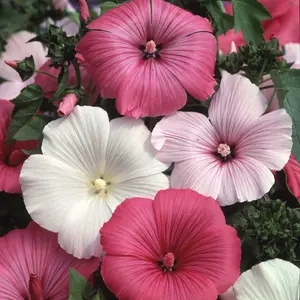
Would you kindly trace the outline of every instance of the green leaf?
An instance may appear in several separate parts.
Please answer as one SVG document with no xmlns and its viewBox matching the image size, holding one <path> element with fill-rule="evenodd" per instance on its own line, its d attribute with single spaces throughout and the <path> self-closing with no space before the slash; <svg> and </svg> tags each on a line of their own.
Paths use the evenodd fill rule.
<svg viewBox="0 0 300 300">
<path fill-rule="evenodd" d="M 59 81 L 58 87 L 52 98 L 50 100 L 51 102 L 54 101 L 61 99 L 65 94 L 66 89 L 68 85 L 69 77 L 69 71 L 68 66 L 64 66 L 61 70 L 58 79 L 58 83 Z"/>
<path fill-rule="evenodd" d="M 233 9 L 234 17 L 234 24 L 235 32 L 241 30 L 243 34 L 245 41 L 248 42 L 252 41 L 253 43 L 258 44 L 264 40 L 263 31 L 261 24 L 261 20 L 271 19 L 272 17 L 265 7 L 257 0 L 231 0 Z"/>
<path fill-rule="evenodd" d="M 279 101 L 280 106 L 286 109 L 286 110 L 292 119 L 293 125 L 293 133 L 292 131 L 293 144 L 292 153 L 300 164 L 300 70 L 294 69 L 290 69 L 285 72 L 282 72 L 275 70 L 271 72 L 271 77 L 274 83 L 277 94 Z"/>
<path fill-rule="evenodd" d="M 69 296 L 69 300 L 82 300 L 83 296 L 91 294 L 92 290 L 92 288 L 88 282 L 86 278 L 81 275 L 75 270 L 71 268 L 70 267 L 69 274 L 69 290 L 70 294 Z"/>
<path fill-rule="evenodd" d="M 234 27 L 234 17 L 231 15 L 224 13 L 218 2 L 211 2 L 206 5 L 207 9 L 211 15 L 214 20 L 216 27 L 216 33 L 218 36 L 222 34 L 225 34 L 226 32 Z"/>
<path fill-rule="evenodd" d="M 105 2 L 100 4 L 101 11 L 101 15 L 102 15 L 109 10 L 118 6 L 119 6 L 119 4 L 111 1 L 107 1 Z"/>
<path fill-rule="evenodd" d="M 11 101 L 15 104 L 15 106 L 11 122 L 6 133 L 6 141 L 9 143 L 13 141 L 20 131 L 30 123 L 34 115 L 35 115 L 41 104 L 43 99 L 43 90 L 37 85 L 32 84 L 23 89 L 18 97 Z M 23 135 L 21 133 L 19 137 Z"/>
<path fill-rule="evenodd" d="M 26 57 L 25 59 L 21 61 L 17 64 L 17 68 L 16 70 L 23 81 L 25 81 L 29 79 L 34 74 L 35 70 L 35 64 L 33 56 L 31 55 L 30 57 Z"/>
</svg>

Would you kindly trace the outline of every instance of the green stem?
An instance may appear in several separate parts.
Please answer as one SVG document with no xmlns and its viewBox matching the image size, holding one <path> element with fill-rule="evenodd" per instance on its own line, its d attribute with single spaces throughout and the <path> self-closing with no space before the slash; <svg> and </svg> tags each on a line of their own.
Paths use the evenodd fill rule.
<svg viewBox="0 0 300 300">
<path fill-rule="evenodd" d="M 272 94 L 271 98 L 268 104 L 267 108 L 265 112 L 267 112 L 271 106 L 272 103 L 276 93 L 276 92 L 275 88 Z"/>
<path fill-rule="evenodd" d="M 263 65 L 258 75 L 258 82 L 261 82 L 263 79 L 263 74 L 267 65 L 268 61 L 266 58 L 263 63 Z"/>
<path fill-rule="evenodd" d="M 268 85 L 266 86 L 260 87 L 260 90 L 269 89 L 270 88 L 274 88 L 274 85 Z"/>
<path fill-rule="evenodd" d="M 47 72 L 46 72 L 39 70 L 35 70 L 36 73 L 38 73 L 49 76 L 50 77 L 57 80 L 59 78 L 55 76 Z"/>
<path fill-rule="evenodd" d="M 72 64 L 74 68 L 76 74 L 77 88 L 78 89 L 82 88 L 81 87 L 81 74 L 79 66 L 77 62 L 76 61 L 72 61 Z"/>
</svg>

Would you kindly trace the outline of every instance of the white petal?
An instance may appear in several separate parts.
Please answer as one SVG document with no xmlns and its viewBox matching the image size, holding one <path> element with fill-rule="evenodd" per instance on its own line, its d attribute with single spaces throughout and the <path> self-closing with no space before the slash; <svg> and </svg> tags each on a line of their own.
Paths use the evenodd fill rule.
<svg viewBox="0 0 300 300">
<path fill-rule="evenodd" d="M 294 65 L 298 66 L 300 65 L 300 44 L 293 43 L 289 43 L 284 46 L 286 52 L 284 56 L 288 63 L 294 63 L 294 64 L 292 67 L 295 68 L 295 66 Z"/>
<path fill-rule="evenodd" d="M 141 120 L 137 120 L 129 118 L 118 118 L 110 121 L 110 134 L 107 148 L 106 161 L 105 178 L 112 181 L 113 184 L 136 178 L 157 174 L 167 169 L 168 165 L 162 163 L 155 159 L 154 154 L 155 151 L 150 142 L 150 132 Z"/>
<path fill-rule="evenodd" d="M 231 75 L 224 71 L 220 87 L 210 105 L 209 110 L 209 118 L 213 126 L 214 126 L 222 140 L 221 142 L 226 143 L 233 146 L 239 138 L 244 132 L 245 128 L 251 124 L 255 119 L 263 114 L 267 107 L 267 101 L 257 86 L 251 83 L 250 80 L 240 75 Z"/>
<path fill-rule="evenodd" d="M 41 43 L 37 42 L 27 43 L 28 41 L 36 36 L 36 34 L 29 32 L 25 31 L 21 31 L 14 34 L 8 39 L 6 44 L 5 49 L 0 58 L 0 77 L 8 80 L 15 81 L 21 81 L 20 77 L 19 77 L 18 73 L 4 63 L 5 60 L 21 60 L 29 56 L 33 55 L 35 63 L 36 69 L 43 65 L 46 61 L 46 52 Z"/>
<path fill-rule="evenodd" d="M 79 26 L 75 23 L 69 18 L 65 17 L 67 18 L 63 18 L 62 20 L 56 21 L 56 26 L 61 27 L 66 32 L 67 36 L 77 35 L 75 34 L 77 34 L 79 30 Z"/>
<path fill-rule="evenodd" d="M 113 196 L 116 201 L 108 201 L 108 204 L 112 211 L 114 211 L 117 205 L 123 201 L 128 198 L 139 197 L 145 197 L 153 199 L 157 192 L 160 190 L 169 189 L 169 181 L 168 177 L 163 174 L 156 174 L 153 175 L 131 179 L 114 185 L 109 193 L 109 194 Z"/>
<path fill-rule="evenodd" d="M 207 118 L 203 114 L 192 112 L 178 112 L 170 116 L 164 117 L 155 127 L 152 133 L 151 142 L 158 152 L 156 156 L 159 160 L 166 162 L 176 162 L 197 157 L 204 152 L 216 152 L 219 142 L 218 135 Z"/>
<path fill-rule="evenodd" d="M 3 100 L 11 100 L 17 97 L 20 93 L 23 88 L 27 86 L 27 84 L 26 82 L 22 82 L 19 78 L 19 81 L 10 81 L 4 82 L 1 84 L 0 85 L 0 99 Z"/>
<path fill-rule="evenodd" d="M 171 188 L 189 188 L 194 190 L 201 194 L 213 197 L 215 200 L 218 197 L 220 190 L 222 182 L 223 172 L 222 162 L 218 159 L 210 155 L 204 155 L 204 154 L 197 158 L 176 163 L 173 171 L 171 175 Z"/>
<path fill-rule="evenodd" d="M 42 147 L 44 155 L 54 157 L 74 168 L 82 171 L 91 180 L 95 180 L 101 176 L 105 167 L 105 156 L 109 133 L 109 122 L 107 114 L 103 109 L 95 107 L 82 106 L 76 106 L 71 114 L 58 120 L 53 121 L 46 126 L 43 132 L 44 136 Z"/>
<path fill-rule="evenodd" d="M 280 259 L 275 259 L 260 263 L 242 274 L 234 286 L 234 290 L 236 294 L 237 300 L 295 300 L 299 299 L 300 269 L 291 263 Z"/>
</svg>

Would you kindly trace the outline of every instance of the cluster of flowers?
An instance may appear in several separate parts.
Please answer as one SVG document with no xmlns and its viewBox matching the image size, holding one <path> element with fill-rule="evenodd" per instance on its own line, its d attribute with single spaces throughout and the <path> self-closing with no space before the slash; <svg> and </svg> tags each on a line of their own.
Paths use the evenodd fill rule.
<svg viewBox="0 0 300 300">
<path fill-rule="evenodd" d="M 34 82 L 42 87 L 45 95 L 53 94 L 57 88 L 58 70 L 50 66 L 43 46 L 37 42 L 26 44 L 33 36 L 27 32 L 20 32 L 8 39 L 6 51 L 1 58 L 0 75 L 8 80 L 0 85 L 0 171 L 0 189 L 10 193 L 22 192 L 26 208 L 34 221 L 25 229 L 12 231 L 0 239 L 0 299 L 67 299 L 69 295 L 68 284 L 68 273 L 70 266 L 88 278 L 102 261 L 101 273 L 108 288 L 121 300 L 180 299 L 199 299 L 214 300 L 223 293 L 222 299 L 251 300 L 283 299 L 295 300 L 299 292 L 300 269 L 294 265 L 279 259 L 263 262 L 240 276 L 241 246 L 235 229 L 227 224 L 221 207 L 240 202 L 257 200 L 269 192 L 275 181 L 273 172 L 289 165 L 299 169 L 296 160 L 291 156 L 292 140 L 292 121 L 286 110 L 275 107 L 269 113 L 269 95 L 261 93 L 259 87 L 240 74 L 232 75 L 224 71 L 217 92 L 214 76 L 217 46 L 210 21 L 162 0 L 133 0 L 109 11 L 88 25 L 88 31 L 77 46 L 77 56 L 81 64 L 82 84 L 87 89 L 91 79 L 102 98 L 116 98 L 116 108 L 123 117 L 111 120 L 104 109 L 93 106 L 96 95 L 88 106 L 78 106 L 76 94 L 69 94 L 57 103 L 57 119 L 50 122 L 43 130 L 42 154 L 26 155 L 23 150 L 35 148 L 36 141 L 18 141 L 9 145 L 5 144 L 5 137 L 14 107 L 10 100 L 16 97 L 25 86 Z M 16 59 L 21 59 L 32 54 L 40 72 L 25 82 L 21 82 L 14 70 Z M 208 116 L 195 112 L 178 111 L 187 103 L 188 94 L 201 101 L 212 97 L 208 110 Z M 150 133 L 142 118 L 163 116 Z M 88 8 L 85 1 L 80 1 L 81 19 L 86 23 L 89 18 Z M 219 41 L 226 53 L 227 39 L 235 40 L 230 33 Z M 70 84 L 76 82 L 77 76 L 70 66 Z M 163 173 L 172 165 L 173 169 L 170 177 Z M 300 63 L 299 58 L 285 57 L 290 61 Z M 294 45 L 288 53 L 293 56 Z"/>
</svg>

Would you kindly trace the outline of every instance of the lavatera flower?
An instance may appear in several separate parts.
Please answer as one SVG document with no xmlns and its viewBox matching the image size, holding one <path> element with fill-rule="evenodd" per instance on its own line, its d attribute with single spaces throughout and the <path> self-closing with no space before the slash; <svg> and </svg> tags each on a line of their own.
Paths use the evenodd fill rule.
<svg viewBox="0 0 300 300">
<path fill-rule="evenodd" d="M 100 256 L 102 252 L 99 240 L 99 230 L 102 226 L 111 216 L 116 207 L 126 198 L 136 196 L 152 197 L 158 190 L 168 188 L 169 184 L 167 177 L 161 173 L 168 167 L 154 158 L 151 144 L 149 140 L 149 131 L 141 120 L 122 118 L 115 119 L 109 122 L 107 114 L 102 108 L 76 106 L 73 112 L 67 116 L 49 123 L 45 128 L 42 149 L 43 155 L 33 155 L 25 162 L 21 172 L 20 180 L 26 207 L 32 218 L 43 227 L 51 231 L 58 232 L 58 240 L 61 246 L 68 252 L 79 258 L 88 258 L 92 256 Z"/>
<path fill-rule="evenodd" d="M 158 151 L 157 158 L 165 162 L 175 162 L 175 167 L 171 176 L 171 186 L 177 188 L 191 188 L 203 194 L 217 199 L 220 205 L 230 205 L 239 202 L 255 200 L 261 197 L 268 192 L 274 183 L 274 177 L 271 170 L 281 170 L 287 162 L 291 153 L 292 141 L 291 137 L 292 127 L 292 122 L 290 117 L 284 109 L 278 110 L 265 114 L 267 103 L 266 99 L 260 92 L 258 87 L 241 75 L 234 75 L 224 72 L 220 87 L 210 105 L 207 118 L 201 114 L 193 112 L 178 112 L 165 118 L 155 126 L 152 136 L 152 143 Z"/>
</svg>

